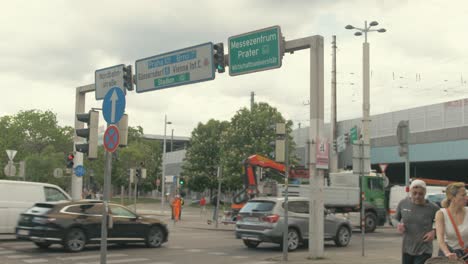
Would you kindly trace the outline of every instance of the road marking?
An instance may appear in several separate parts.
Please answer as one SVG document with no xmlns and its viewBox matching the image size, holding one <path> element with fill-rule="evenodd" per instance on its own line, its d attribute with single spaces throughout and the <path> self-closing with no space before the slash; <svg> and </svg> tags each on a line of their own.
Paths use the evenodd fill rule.
<svg viewBox="0 0 468 264">
<path fill-rule="evenodd" d="M 166 248 L 173 249 L 182 249 L 185 247 L 179 246 L 170 246 Z"/>
<path fill-rule="evenodd" d="M 34 248 L 36 247 L 30 244 L 28 245 L 16 245 L 10 246 L 10 248 L 17 249 L 25 249 L 30 248 Z"/>
<path fill-rule="evenodd" d="M 7 258 L 16 259 L 26 258 L 30 258 L 33 256 L 29 255 L 11 255 L 7 256 Z"/>
<path fill-rule="evenodd" d="M 5 254 L 17 253 L 15 252 L 17 251 L 6 250 L 4 251 L 0 251 L 0 255 Z"/>
<path fill-rule="evenodd" d="M 125 259 L 113 260 L 109 260 L 106 262 L 110 264 L 115 263 L 128 263 L 144 261 L 150 260 L 146 258 L 135 258 L 133 259 Z M 100 264 L 100 261 L 96 261 L 98 262 L 84 263 L 81 262 L 77 264 Z"/>
<path fill-rule="evenodd" d="M 232 258 L 237 259 L 245 259 L 249 257 L 247 256 L 232 256 Z"/>
<path fill-rule="evenodd" d="M 204 250 L 198 249 L 189 249 L 184 251 L 188 252 L 197 253 L 197 252 L 201 252 Z"/>
<path fill-rule="evenodd" d="M 61 260 L 69 260 L 74 261 L 78 260 L 95 259 L 99 259 L 100 257 L 100 255 L 88 255 L 84 256 L 68 257 L 59 257 L 56 259 Z M 107 257 L 124 257 L 129 256 L 126 254 L 107 254 Z"/>
<path fill-rule="evenodd" d="M 49 261 L 46 259 L 25 259 L 27 260 L 23 260 L 23 262 L 30 263 L 44 263 Z"/>
<path fill-rule="evenodd" d="M 223 256 L 227 255 L 227 253 L 221 252 L 210 252 L 207 254 L 219 256 Z"/>
</svg>

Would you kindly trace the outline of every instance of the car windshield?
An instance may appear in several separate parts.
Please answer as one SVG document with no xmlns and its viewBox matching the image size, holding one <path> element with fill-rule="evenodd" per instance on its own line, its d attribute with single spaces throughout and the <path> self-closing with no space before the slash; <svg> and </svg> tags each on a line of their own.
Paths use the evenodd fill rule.
<svg viewBox="0 0 468 264">
<path fill-rule="evenodd" d="M 427 196 L 427 200 L 428 200 L 434 203 L 439 203 L 447 196 L 444 194 L 428 194 Z"/>
<path fill-rule="evenodd" d="M 275 202 L 271 201 L 250 201 L 252 202 L 248 202 L 240 211 L 241 213 L 260 212 L 265 212 L 272 211 L 273 208 L 275 204 Z"/>
</svg>

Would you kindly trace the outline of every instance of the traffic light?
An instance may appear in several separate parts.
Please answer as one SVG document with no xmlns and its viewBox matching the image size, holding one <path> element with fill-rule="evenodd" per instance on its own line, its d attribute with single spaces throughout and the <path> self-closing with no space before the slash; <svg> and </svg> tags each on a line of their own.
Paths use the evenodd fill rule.
<svg viewBox="0 0 468 264">
<path fill-rule="evenodd" d="M 180 177 L 179 182 L 180 186 L 183 186 L 185 183 L 185 179 L 182 177 Z"/>
<path fill-rule="evenodd" d="M 136 168 L 136 176 L 139 180 L 141 177 L 141 168 Z"/>
<path fill-rule="evenodd" d="M 345 133 L 344 136 L 344 138 L 345 144 L 349 144 L 350 142 L 349 133 Z"/>
<path fill-rule="evenodd" d="M 123 68 L 123 77 L 124 81 L 123 85 L 126 90 L 130 91 L 134 90 L 133 83 L 132 67 L 133 66 L 129 65 Z"/>
<path fill-rule="evenodd" d="M 215 68 L 218 72 L 219 73 L 224 73 L 225 71 L 224 51 L 224 44 L 222 43 L 218 43 L 214 45 L 213 46 L 215 52 L 214 55 L 214 62 Z"/>
<path fill-rule="evenodd" d="M 69 168 L 73 168 L 74 164 L 74 156 L 71 152 L 70 154 L 68 154 L 66 159 L 67 161 L 66 167 Z"/>
<path fill-rule="evenodd" d="M 336 152 L 337 152 L 337 141 L 335 140 L 333 140 L 333 151 Z"/>
<path fill-rule="evenodd" d="M 87 123 L 87 128 L 80 129 L 76 129 L 76 136 L 84 138 L 88 141 L 82 144 L 76 144 L 75 147 L 76 151 L 81 152 L 88 155 L 88 159 L 97 159 L 98 132 L 99 112 L 91 110 L 87 113 L 77 114 L 76 116 L 77 120 L 82 122 Z"/>
</svg>

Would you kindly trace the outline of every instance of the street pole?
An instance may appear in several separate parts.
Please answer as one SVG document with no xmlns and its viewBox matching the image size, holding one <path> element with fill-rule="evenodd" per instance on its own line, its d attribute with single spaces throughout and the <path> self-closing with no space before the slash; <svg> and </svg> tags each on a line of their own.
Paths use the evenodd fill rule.
<svg viewBox="0 0 468 264">
<path fill-rule="evenodd" d="M 161 180 L 162 180 L 161 206 L 161 212 L 164 213 L 165 192 L 165 168 L 166 150 L 166 135 L 167 119 L 167 115 L 165 115 L 164 124 L 164 130 L 163 149 L 162 168 L 162 176 Z"/>
<path fill-rule="evenodd" d="M 337 36 L 333 35 L 332 50 L 333 48 L 332 65 L 332 71 L 331 102 L 331 127 L 330 131 L 331 133 L 330 138 L 332 143 L 336 142 L 337 134 L 336 128 L 337 124 L 337 96 L 336 91 L 337 87 L 336 73 L 337 75 L 336 64 L 336 48 L 337 50 L 336 41 L 336 37 Z M 338 168 L 338 154 L 337 150 L 333 148 L 330 152 L 330 172 L 337 172 Z"/>
<path fill-rule="evenodd" d="M 103 211 L 103 215 L 101 225 L 101 235 L 100 254 L 101 252 L 100 259 L 100 264 L 107 264 L 107 237 L 109 217 L 108 212 L 109 212 L 108 203 L 110 199 L 111 176 L 112 164 L 112 153 L 106 151 L 106 164 L 104 178 L 104 186 Z"/>
<path fill-rule="evenodd" d="M 217 172 L 218 187 L 217 194 L 217 199 L 215 211 L 215 224 L 216 230 L 218 227 L 218 216 L 220 200 L 221 188 L 221 176 L 222 172 L 221 167 L 218 167 Z"/>
<path fill-rule="evenodd" d="M 283 242 L 283 261 L 288 261 L 288 236 L 289 232 L 288 215 L 288 195 L 289 197 L 288 188 L 289 171 L 288 144 L 288 135 L 289 134 L 285 133 L 285 192 L 284 209 L 285 213 L 284 218 Z"/>
<path fill-rule="evenodd" d="M 369 44 L 367 41 L 367 31 L 365 34 L 365 40 L 366 40 L 363 44 L 363 119 L 362 123 L 363 129 L 364 153 L 364 171 L 365 175 L 369 175 L 370 171 L 370 157 L 367 155 L 370 154 L 370 139 L 369 126 L 371 121 L 370 116 L 370 67 Z M 367 20 L 365 23 L 367 29 Z"/>
</svg>

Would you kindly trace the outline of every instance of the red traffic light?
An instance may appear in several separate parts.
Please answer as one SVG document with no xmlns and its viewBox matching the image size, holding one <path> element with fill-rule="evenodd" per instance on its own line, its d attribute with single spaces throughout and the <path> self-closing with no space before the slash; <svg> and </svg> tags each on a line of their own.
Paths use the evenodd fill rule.
<svg viewBox="0 0 468 264">
<path fill-rule="evenodd" d="M 73 154 L 69 154 L 67 158 L 68 161 L 70 161 L 74 160 L 74 155 Z"/>
</svg>

